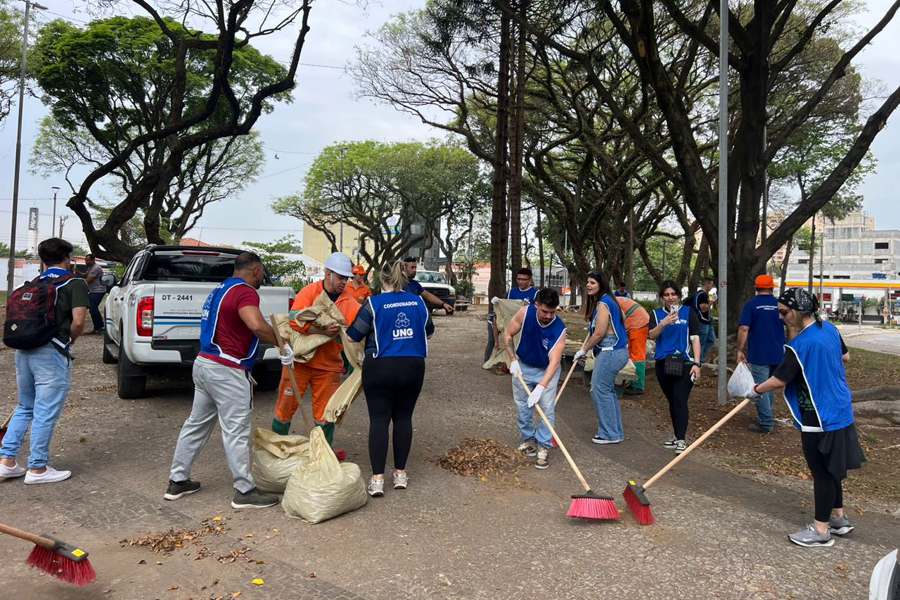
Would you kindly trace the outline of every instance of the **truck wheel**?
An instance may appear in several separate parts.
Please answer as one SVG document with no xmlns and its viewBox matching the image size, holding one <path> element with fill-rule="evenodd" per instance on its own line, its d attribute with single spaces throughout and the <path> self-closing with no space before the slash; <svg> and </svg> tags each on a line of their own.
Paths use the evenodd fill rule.
<svg viewBox="0 0 900 600">
<path fill-rule="evenodd" d="M 104 330 L 103 338 L 102 364 L 116 364 L 118 360 L 117 356 L 110 351 L 110 346 L 113 346 L 114 344 L 109 336 L 107 331 Z"/>
<path fill-rule="evenodd" d="M 271 391 L 277 389 L 281 380 L 282 370 L 273 370 L 265 368 L 260 368 L 252 375 L 257 382 L 256 390 L 261 391 Z"/>
<path fill-rule="evenodd" d="M 146 383 L 146 375 L 142 374 L 140 368 L 129 360 L 122 345 L 120 345 L 118 359 L 117 389 L 118 395 L 121 399 L 135 399 L 143 397 L 145 393 Z"/>
</svg>

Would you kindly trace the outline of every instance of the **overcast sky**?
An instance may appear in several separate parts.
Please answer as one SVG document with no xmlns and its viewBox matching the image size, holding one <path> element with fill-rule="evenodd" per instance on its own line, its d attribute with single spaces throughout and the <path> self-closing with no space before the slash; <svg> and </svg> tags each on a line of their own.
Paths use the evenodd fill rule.
<svg viewBox="0 0 900 600">
<path fill-rule="evenodd" d="M 268 206 L 278 197 L 298 191 L 309 164 L 321 149 L 335 142 L 368 139 L 396 141 L 442 137 L 442 133 L 420 124 L 418 120 L 390 107 L 355 98 L 354 80 L 342 69 L 354 56 L 354 46 L 364 42 L 365 33 L 376 29 L 393 14 L 423 6 L 426 0 L 398 0 L 370 1 L 365 9 L 341 0 L 319 0 L 315 5 L 310 18 L 311 29 L 304 49 L 293 104 L 278 105 L 273 112 L 260 118 L 256 127 L 265 146 L 266 163 L 261 176 L 240 195 L 210 207 L 198 227 L 188 235 L 210 242 L 235 244 L 247 240 L 270 241 L 289 233 L 299 233 L 299 221 L 274 214 Z M 895 114 L 871 147 L 878 162 L 877 173 L 868 177 L 862 187 L 865 198 L 865 210 L 875 218 L 879 228 L 900 228 L 900 210 L 897 205 L 897 175 L 900 171 L 900 114 Z M 855 63 L 867 77 L 881 80 L 885 88 L 896 86 L 900 69 L 900 18 L 896 18 Z M 52 186 L 65 186 L 62 180 L 31 175 L 23 163 L 17 241 L 19 248 L 25 243 L 28 207 L 39 207 L 41 238 L 49 234 Z M 16 121 L 14 112 L 0 128 L 0 239 L 8 240 L 13 181 Z M 38 100 L 26 100 L 22 143 L 24 164 L 28 159 L 39 121 L 47 110 Z M 85 3 L 71 0 L 41 0 L 51 12 L 41 18 L 65 17 L 81 25 L 91 17 L 76 10 Z M 286 36 L 262 38 L 258 48 L 283 62 L 290 57 L 290 37 Z M 83 239 L 76 217 L 64 206 L 66 188 L 60 191 L 57 215 L 70 215 L 64 234 L 69 239 Z M 860 16 L 860 25 L 869 25 L 883 16 L 891 0 L 868 0 L 866 14 Z"/>
</svg>

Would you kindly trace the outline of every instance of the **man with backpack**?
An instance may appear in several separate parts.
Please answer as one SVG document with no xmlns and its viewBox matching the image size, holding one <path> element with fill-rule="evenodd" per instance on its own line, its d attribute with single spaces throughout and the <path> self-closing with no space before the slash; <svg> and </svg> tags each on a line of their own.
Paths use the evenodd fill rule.
<svg viewBox="0 0 900 600">
<path fill-rule="evenodd" d="M 70 270 L 73 245 L 59 238 L 50 238 L 39 243 L 38 252 L 45 269 L 36 279 L 23 285 L 12 293 L 7 304 L 7 318 L 4 328 L 4 344 L 16 349 L 15 361 L 18 392 L 18 403 L 0 450 L 0 480 L 25 476 L 25 484 L 55 483 L 67 479 L 72 475 L 69 470 L 57 470 L 48 465 L 49 448 L 55 425 L 60 415 L 70 386 L 71 356 L 69 352 L 72 342 L 83 333 L 86 316 L 90 305 L 88 287 L 84 280 L 73 276 Z M 30 451 L 27 470 L 17 464 L 16 458 L 29 426 L 31 426 Z"/>
</svg>

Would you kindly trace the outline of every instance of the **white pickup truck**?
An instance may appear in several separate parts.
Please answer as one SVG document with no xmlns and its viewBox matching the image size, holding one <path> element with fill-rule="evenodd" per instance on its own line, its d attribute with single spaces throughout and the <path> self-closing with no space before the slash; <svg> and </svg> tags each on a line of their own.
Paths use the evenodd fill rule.
<svg viewBox="0 0 900 600">
<path fill-rule="evenodd" d="M 234 260 L 241 251 L 236 249 L 205 247 L 159 246 L 151 245 L 136 254 L 127 266 L 122 279 L 110 290 L 105 303 L 105 329 L 102 361 L 107 364 L 118 364 L 117 389 L 119 397 L 125 399 L 143 397 L 148 373 L 170 373 L 173 367 L 190 367 L 199 352 L 200 322 L 203 303 L 215 286 L 232 275 Z M 282 371 L 277 350 L 270 345 L 260 344 L 261 360 L 257 361 L 253 374 L 262 389 L 274 389 Z M 265 317 L 273 313 L 284 313 L 289 309 L 293 292 L 288 288 L 264 286 L 259 289 L 261 311 Z"/>
</svg>

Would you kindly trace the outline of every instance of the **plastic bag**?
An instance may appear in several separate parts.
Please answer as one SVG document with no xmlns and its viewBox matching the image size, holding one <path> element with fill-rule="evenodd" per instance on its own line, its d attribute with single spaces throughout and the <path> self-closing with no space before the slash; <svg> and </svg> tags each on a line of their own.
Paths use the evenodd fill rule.
<svg viewBox="0 0 900 600">
<path fill-rule="evenodd" d="M 288 481 L 282 501 L 282 508 L 288 516 L 301 518 L 312 523 L 318 523 L 357 509 L 366 504 L 368 498 L 360 469 L 356 464 L 346 462 L 340 463 L 326 440 L 321 427 L 315 427 L 310 434 L 310 460 L 300 464 Z"/>
<path fill-rule="evenodd" d="M 728 394 L 733 398 L 745 398 L 751 395 L 754 387 L 755 383 L 752 373 L 746 363 L 740 362 L 737 366 L 728 381 L 727 388 Z"/>
<path fill-rule="evenodd" d="M 256 427 L 253 438 L 253 456 L 251 469 L 255 484 L 262 491 L 272 493 L 283 493 L 290 477 L 301 464 L 309 460 L 309 441 L 306 436 L 298 435 L 280 435 L 272 431 Z"/>
</svg>

